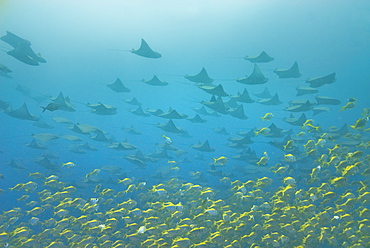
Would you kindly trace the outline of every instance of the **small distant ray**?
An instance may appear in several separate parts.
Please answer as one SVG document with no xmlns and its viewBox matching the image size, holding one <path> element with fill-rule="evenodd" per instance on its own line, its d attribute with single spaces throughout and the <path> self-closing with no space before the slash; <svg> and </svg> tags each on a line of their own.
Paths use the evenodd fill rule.
<svg viewBox="0 0 370 248">
<path fill-rule="evenodd" d="M 148 58 L 161 58 L 161 54 L 152 50 L 144 39 L 141 39 L 141 44 L 140 48 L 136 50 L 132 49 L 131 52 L 137 55 Z"/>
<path fill-rule="evenodd" d="M 86 154 L 86 152 L 80 147 L 82 146 L 76 145 L 68 149 L 68 151 L 78 154 Z"/>
<path fill-rule="evenodd" d="M 336 81 L 336 73 L 334 73 L 324 76 L 312 78 L 307 79 L 306 82 L 310 84 L 310 87 L 317 88 L 322 86 L 326 84 L 331 84 Z"/>
<path fill-rule="evenodd" d="M 71 105 L 69 97 L 64 97 L 63 93 L 61 92 L 60 92 L 57 98 L 51 98 L 51 100 L 55 103 L 61 104 L 60 105 L 60 110 L 71 112 L 72 112 L 76 111 L 72 104 Z"/>
<path fill-rule="evenodd" d="M 337 105 L 341 104 L 341 101 L 338 99 L 337 99 L 330 97 L 320 96 L 316 96 L 315 99 L 316 100 L 318 105 Z"/>
<path fill-rule="evenodd" d="M 164 113 L 164 111 L 160 109 L 155 109 L 157 110 L 151 109 L 146 109 L 146 113 L 147 112 L 152 115 L 157 116 L 158 116 Z"/>
<path fill-rule="evenodd" d="M 163 113 L 157 116 L 159 117 L 169 119 L 184 119 L 188 117 L 187 115 L 179 113 L 174 109 L 170 108 L 168 112 L 167 113 Z"/>
<path fill-rule="evenodd" d="M 240 105 L 234 98 L 230 98 L 226 103 L 225 101 L 225 106 L 230 108 L 234 108 L 234 109 L 239 107 Z"/>
<path fill-rule="evenodd" d="M 140 131 L 133 127 L 133 125 L 129 126 L 131 127 L 124 128 L 123 126 L 122 130 L 129 133 L 138 135 L 142 134 Z"/>
<path fill-rule="evenodd" d="M 127 156 L 123 158 L 134 164 L 140 167 L 147 167 L 147 164 L 145 163 L 146 162 L 138 158 L 134 157 Z"/>
<path fill-rule="evenodd" d="M 80 137 L 72 135 L 61 135 L 58 137 L 63 138 L 70 141 L 82 141 L 82 139 Z"/>
<path fill-rule="evenodd" d="M 230 135 L 230 133 L 226 131 L 226 128 L 224 127 L 220 128 L 217 128 L 213 130 L 215 132 L 222 135 Z"/>
<path fill-rule="evenodd" d="M 265 87 L 263 91 L 260 93 L 256 93 L 252 94 L 254 95 L 261 98 L 271 98 L 273 97 L 269 91 L 267 87 Z"/>
<path fill-rule="evenodd" d="M 30 148 L 43 150 L 47 149 L 47 147 L 43 145 L 38 144 L 34 138 L 33 138 L 31 142 L 26 144 L 26 146 L 30 147 Z"/>
<path fill-rule="evenodd" d="M 340 128 L 335 128 L 329 129 L 329 132 L 332 133 L 339 133 L 337 134 L 343 135 L 347 134 L 349 131 L 348 132 L 348 127 L 346 123 Z"/>
<path fill-rule="evenodd" d="M 203 86 L 199 86 L 199 88 L 210 94 L 223 97 L 229 96 L 229 94 L 225 92 L 222 85 L 220 84 L 217 86 L 206 86 L 208 85 Z"/>
<path fill-rule="evenodd" d="M 208 116 L 212 116 L 219 117 L 222 116 L 216 112 L 211 110 L 209 111 L 204 107 L 206 106 L 203 106 L 199 108 L 193 108 L 193 110 L 200 114 Z"/>
<path fill-rule="evenodd" d="M 254 69 L 251 75 L 246 77 L 237 79 L 236 81 L 240 83 L 251 85 L 257 85 L 266 83 L 268 80 L 269 79 L 265 77 L 257 65 L 258 64 L 254 64 Z"/>
<path fill-rule="evenodd" d="M 256 101 L 252 99 L 251 99 L 249 94 L 247 90 L 248 89 L 244 89 L 244 90 L 240 95 L 240 91 L 236 96 L 230 96 L 230 97 L 235 99 L 236 101 L 246 103 L 252 103 Z"/>
<path fill-rule="evenodd" d="M 125 100 L 123 101 L 129 104 L 139 106 L 143 104 L 141 103 L 134 97 L 133 98 L 128 100 Z"/>
<path fill-rule="evenodd" d="M 15 89 L 23 95 L 29 97 L 31 96 L 31 91 L 27 88 L 26 88 L 21 85 L 19 83 Z"/>
<path fill-rule="evenodd" d="M 187 75 L 183 76 L 190 81 L 195 82 L 202 85 L 211 85 L 211 84 L 214 80 L 208 76 L 208 74 L 205 68 L 203 67 L 201 71 L 196 75 L 192 76 Z"/>
<path fill-rule="evenodd" d="M 99 150 L 98 149 L 92 146 L 87 142 L 86 142 L 82 145 L 80 145 L 80 148 L 82 148 L 86 150 L 95 151 Z"/>
<path fill-rule="evenodd" d="M 249 118 L 245 115 L 244 110 L 244 108 L 242 104 L 240 104 L 239 107 L 233 110 L 228 110 L 228 114 L 234 117 L 239 119 L 244 120 L 248 119 Z"/>
<path fill-rule="evenodd" d="M 36 126 L 40 128 L 49 129 L 53 129 L 54 127 L 54 126 L 46 122 L 44 118 L 40 115 L 39 118 L 40 119 L 32 124 L 34 126 Z"/>
<path fill-rule="evenodd" d="M 171 118 L 168 122 L 169 123 L 163 124 L 157 124 L 156 126 L 167 132 L 176 133 L 182 133 L 185 131 L 180 128 L 176 127 L 173 121 L 172 120 Z"/>
<path fill-rule="evenodd" d="M 136 109 L 131 109 L 128 111 L 136 115 L 145 117 L 149 117 L 151 115 L 145 112 L 144 111 L 141 106 L 137 106 L 139 107 Z"/>
<path fill-rule="evenodd" d="M 54 121 L 58 123 L 69 124 L 73 124 L 73 122 L 65 118 L 61 117 L 52 117 L 51 119 L 55 120 Z"/>
<path fill-rule="evenodd" d="M 158 160 L 154 159 L 153 159 L 147 156 L 144 156 L 140 149 L 138 149 L 136 153 L 134 154 L 136 155 L 128 155 L 123 158 L 128 158 L 137 159 L 144 162 L 148 161 L 151 162 L 155 162 Z"/>
<path fill-rule="evenodd" d="M 245 56 L 244 59 L 249 61 L 253 63 L 266 63 L 274 60 L 274 58 L 269 56 L 265 51 L 262 51 L 259 55 L 255 56 Z"/>
<path fill-rule="evenodd" d="M 209 143 L 207 139 L 203 144 L 199 141 L 200 142 L 196 145 L 191 145 L 191 147 L 199 151 L 208 152 L 212 152 L 216 150 L 212 148 L 211 148 Z"/>
<path fill-rule="evenodd" d="M 167 149 L 163 149 L 159 151 L 156 151 L 156 152 L 146 155 L 148 156 L 155 159 L 159 159 L 163 158 L 172 159 L 172 157 L 168 154 Z"/>
<path fill-rule="evenodd" d="M 8 74 L 12 72 L 9 68 L 4 65 L 0 63 L 0 76 L 7 77 L 7 78 L 11 78 L 12 77 Z"/>
<path fill-rule="evenodd" d="M 217 99 L 213 96 L 211 100 L 208 102 L 204 101 L 200 102 L 205 106 L 219 113 L 224 114 L 228 114 L 229 107 L 226 106 L 221 97 L 218 97 Z"/>
<path fill-rule="evenodd" d="M 6 164 L 14 168 L 22 170 L 28 169 L 24 167 L 18 162 L 13 159 L 11 159 L 11 161 L 7 163 Z"/>
<path fill-rule="evenodd" d="M 284 133 L 283 129 L 279 128 L 273 123 L 268 127 L 270 130 L 270 132 L 266 135 L 265 136 L 265 137 L 274 138 L 280 138 L 284 136 L 283 131 Z"/>
<path fill-rule="evenodd" d="M 316 107 L 312 108 L 313 112 L 313 116 L 314 116 L 320 113 L 325 112 L 330 112 L 331 109 L 328 107 Z"/>
<path fill-rule="evenodd" d="M 245 145 L 248 144 L 252 144 L 253 142 L 250 137 L 251 136 L 246 136 L 242 137 L 238 137 L 232 138 L 227 139 L 233 143 L 237 144 L 241 144 Z"/>
<path fill-rule="evenodd" d="M 5 111 L 5 113 L 12 117 L 20 119 L 25 120 L 37 121 L 39 119 L 36 116 L 31 114 L 28 109 L 26 103 L 22 103 L 24 104 L 19 108 L 15 110 L 12 110 L 11 106 L 9 111 L 9 109 Z"/>
<path fill-rule="evenodd" d="M 318 89 L 310 87 L 298 87 L 296 88 L 297 92 L 296 96 L 301 96 L 307 94 L 312 94 L 320 92 L 318 90 Z"/>
<path fill-rule="evenodd" d="M 137 147 L 131 144 L 126 140 L 127 141 L 115 143 L 110 143 L 112 144 L 108 145 L 108 148 L 116 150 L 124 150 L 122 151 L 131 150 L 136 150 L 137 148 Z"/>
<path fill-rule="evenodd" d="M 112 106 L 107 104 L 103 104 L 99 102 L 98 104 L 89 104 L 89 102 L 86 106 L 90 108 L 91 108 L 91 112 L 95 114 L 102 115 L 113 115 L 117 114 L 117 108 L 116 108 Z"/>
<path fill-rule="evenodd" d="M 32 137 L 37 139 L 40 140 L 40 141 L 45 143 L 49 141 L 55 139 L 57 139 L 61 136 L 50 133 L 40 133 L 38 134 L 33 134 L 31 135 Z"/>
<path fill-rule="evenodd" d="M 294 62 L 293 66 L 289 69 L 276 69 L 275 68 L 274 73 L 278 75 L 278 77 L 282 79 L 283 78 L 297 78 L 301 77 L 302 74 L 299 71 L 298 63 L 296 62 Z"/>
<path fill-rule="evenodd" d="M 57 164 L 53 163 L 46 157 L 40 156 L 42 157 L 39 157 L 35 159 L 35 163 L 36 163 L 47 169 L 57 171 L 59 171 L 59 168 Z"/>
<path fill-rule="evenodd" d="M 76 133 L 83 134 L 89 134 L 90 132 L 94 132 L 99 130 L 99 129 L 92 126 L 91 127 L 87 125 L 83 125 L 77 123 L 76 125 L 75 123 L 72 127 L 68 127 L 70 130 Z"/>
<path fill-rule="evenodd" d="M 301 113 L 303 114 L 298 118 L 296 118 L 292 115 L 294 114 L 290 114 L 289 118 L 283 118 L 283 122 L 284 121 L 292 125 L 297 126 L 301 126 L 307 119 L 305 113 Z"/>
<path fill-rule="evenodd" d="M 157 76 L 155 74 L 152 79 L 148 80 L 144 80 L 143 78 L 142 82 L 153 86 L 164 86 L 168 85 L 168 83 L 164 81 L 159 80 Z"/>
<path fill-rule="evenodd" d="M 46 107 L 42 107 L 42 106 L 40 107 L 44 110 L 41 112 L 45 112 L 47 110 L 53 112 L 51 111 L 55 111 L 59 109 L 60 109 L 61 105 L 59 103 L 51 102 L 53 103 L 49 103 Z"/>
<path fill-rule="evenodd" d="M 131 92 L 131 90 L 123 85 L 122 81 L 118 78 L 117 78 L 115 82 L 111 84 L 108 84 L 107 87 L 108 87 L 114 91 L 118 93 L 121 92 Z"/>
<path fill-rule="evenodd" d="M 265 105 L 278 105 L 282 103 L 279 99 L 279 97 L 277 93 L 271 98 L 269 99 L 262 99 L 257 102 Z"/>
<path fill-rule="evenodd" d="M 191 118 L 187 118 L 187 120 L 191 121 L 193 123 L 204 123 L 208 121 L 204 119 L 199 116 L 199 114 L 196 114 L 195 116 Z"/>
<path fill-rule="evenodd" d="M 288 107 L 285 109 L 286 111 L 295 112 L 299 112 L 308 111 L 312 109 L 312 105 L 311 105 L 310 101 L 307 100 L 304 104 L 300 105 L 295 105 Z"/>
<path fill-rule="evenodd" d="M 96 131 L 97 134 L 95 136 L 91 136 L 90 138 L 96 141 L 103 142 L 111 142 L 111 139 L 106 136 L 103 131 Z"/>
</svg>

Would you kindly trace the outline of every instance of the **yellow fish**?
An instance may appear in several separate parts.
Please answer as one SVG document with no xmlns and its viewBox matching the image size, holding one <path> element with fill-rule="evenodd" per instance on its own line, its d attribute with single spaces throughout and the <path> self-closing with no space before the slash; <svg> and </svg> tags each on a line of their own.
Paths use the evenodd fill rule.
<svg viewBox="0 0 370 248">
<path fill-rule="evenodd" d="M 223 166 L 228 162 L 228 158 L 223 156 L 218 157 L 220 158 L 213 158 L 213 165 L 218 166 Z"/>
<path fill-rule="evenodd" d="M 72 162 L 66 162 L 68 163 L 63 163 L 62 166 L 63 167 L 71 168 L 77 166 Z"/>
<path fill-rule="evenodd" d="M 284 159 L 288 162 L 293 162 L 297 161 L 297 159 L 294 155 L 290 154 L 286 154 L 285 156 L 284 154 Z"/>
<path fill-rule="evenodd" d="M 270 121 L 274 115 L 271 113 L 267 113 L 262 117 L 261 118 L 263 122 L 265 120 Z"/>
<path fill-rule="evenodd" d="M 170 146 L 172 143 L 172 142 L 171 138 L 165 135 L 163 135 L 161 136 L 165 139 L 165 143 L 169 144 Z"/>
</svg>

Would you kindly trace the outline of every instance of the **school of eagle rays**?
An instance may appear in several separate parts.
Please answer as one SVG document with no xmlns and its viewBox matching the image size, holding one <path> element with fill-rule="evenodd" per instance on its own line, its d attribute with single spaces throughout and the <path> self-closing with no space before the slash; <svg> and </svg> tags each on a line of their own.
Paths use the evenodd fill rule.
<svg viewBox="0 0 370 248">
<path fill-rule="evenodd" d="M 145 97 L 130 89 L 129 83 L 117 78 L 100 87 L 112 89 L 112 98 L 123 99 L 121 106 L 114 106 L 99 101 L 82 104 L 97 118 L 120 114 L 124 116 L 134 115 L 161 130 L 152 153 L 143 152 L 134 137 L 152 135 L 136 128 L 134 123 L 128 123 L 120 130 L 131 139 L 116 140 L 112 133 L 89 123 L 74 123 L 59 114 L 80 111 L 81 104 L 61 92 L 58 96 L 46 96 L 19 84 L 13 90 L 14 95 L 19 94 L 39 104 L 39 113 L 29 111 L 29 101 L 17 107 L 2 94 L 0 101 L 1 117 L 3 121 L 15 118 L 34 131 L 28 135 L 29 143 L 19 145 L 24 149 L 40 150 L 40 156 L 30 158 L 32 166 L 17 157 L 2 162 L 0 182 L 13 182 L 11 187 L 0 186 L 0 201 L 4 210 L 0 216 L 0 247 L 115 247 L 205 247 L 370 247 L 370 153 L 369 127 L 370 108 L 365 108 L 361 115 L 338 126 L 323 127 L 319 125 L 320 117 L 331 111 L 352 111 L 358 100 L 350 96 L 346 99 L 318 95 L 320 88 L 331 87 L 337 81 L 335 71 L 321 75 L 310 75 L 302 82 L 298 61 L 293 61 L 288 69 L 276 69 L 269 74 L 259 67 L 274 60 L 266 51 L 258 51 L 255 56 L 245 56 L 241 63 L 253 63 L 253 69 L 245 76 L 237 75 L 231 84 L 245 86 L 243 91 L 230 94 L 203 67 L 198 74 L 182 75 L 181 84 L 187 84 L 189 91 L 203 91 L 206 98 L 195 103 L 190 113 L 182 113 L 175 109 L 151 109 L 141 103 L 139 99 Z M 20 62 L 33 67 L 48 62 L 31 48 L 31 42 L 8 31 L 0 39 L 11 47 L 5 53 Z M 89 172 L 81 175 L 79 162 L 58 157 L 58 150 L 53 150 L 54 144 L 60 144 L 60 149 L 82 156 L 111 153 L 120 154 L 118 165 L 94 166 L 94 161 L 89 162 Z M 212 121 L 226 117 L 247 123 L 234 135 L 225 127 L 214 128 L 204 141 L 193 135 Z M 278 92 L 270 93 L 269 84 L 285 80 L 296 80 L 296 95 L 287 100 L 279 97 Z M 139 49 L 123 50 L 143 59 L 161 59 L 162 55 L 153 50 L 143 38 Z M 166 82 L 158 75 L 136 82 L 155 91 L 177 82 Z M 11 83 L 13 70 L 0 63 L 0 76 Z M 258 116 L 248 115 L 248 108 L 258 109 L 263 104 L 272 110 Z M 262 127 L 246 128 L 251 119 L 261 121 Z M 214 136 L 224 138 L 223 150 L 214 142 Z M 150 177 L 140 175 L 147 170 L 156 171 Z M 55 126 L 63 128 L 64 134 L 53 132 Z M 9 197 L 16 198 L 13 204 L 4 205 Z M 256 91 L 255 85 L 265 85 L 264 91 Z M 28 174 L 26 178 L 16 178 L 20 172 Z M 7 155 L 5 144 L 1 148 L 2 155 Z M 254 150 L 261 146 L 266 150 L 261 153 Z M 283 120 L 280 128 L 273 120 Z M 9 134 L 17 136 L 13 129 Z M 281 110 L 275 106 L 285 105 Z"/>
</svg>

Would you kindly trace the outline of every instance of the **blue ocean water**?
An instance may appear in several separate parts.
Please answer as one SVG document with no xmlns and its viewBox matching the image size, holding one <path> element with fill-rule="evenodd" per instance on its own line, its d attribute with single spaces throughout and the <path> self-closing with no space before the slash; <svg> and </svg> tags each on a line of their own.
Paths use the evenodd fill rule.
<svg viewBox="0 0 370 248">
<path fill-rule="evenodd" d="M 311 110 L 304 113 L 325 133 L 332 126 L 353 125 L 360 117 L 365 108 L 369 108 L 370 77 L 369 64 L 370 48 L 370 5 L 365 1 L 208 1 L 62 1 L 0 1 L 0 36 L 9 31 L 31 42 L 33 50 L 48 61 L 37 66 L 30 66 L 6 54 L 13 47 L 1 41 L 0 63 L 11 69 L 10 78 L 0 77 L 0 100 L 7 102 L 15 109 L 26 103 L 30 113 L 42 117 L 55 128 L 44 129 L 34 126 L 33 121 L 17 119 L 5 114 L 9 109 L 0 113 L 1 127 L 0 131 L 1 173 L 4 177 L 0 182 L 0 188 L 5 190 L 0 196 L 0 211 L 7 211 L 15 207 L 31 210 L 16 200 L 26 192 L 10 191 L 16 184 L 30 181 L 29 173 L 39 172 L 46 176 L 54 174 L 65 183 L 79 186 L 78 193 L 86 199 L 98 196 L 91 191 L 96 184 L 85 184 L 86 174 L 107 165 L 118 167 L 136 182 L 147 182 L 148 188 L 175 178 L 214 189 L 220 197 L 229 197 L 231 187 L 227 187 L 219 180 L 224 177 L 243 182 L 269 176 L 274 180 L 270 190 L 274 191 L 280 186 L 282 178 L 289 176 L 307 180 L 317 158 L 306 159 L 302 147 L 295 155 L 301 162 L 290 164 L 283 159 L 288 152 L 270 145 L 270 141 L 282 141 L 287 137 L 271 138 L 261 135 L 251 138 L 254 143 L 244 147 L 253 150 L 259 160 L 266 151 L 271 159 L 265 166 L 248 171 L 242 168 L 254 164 L 232 158 L 241 150 L 229 147 L 231 137 L 241 137 L 236 133 L 256 130 L 274 124 L 285 131 L 291 130 L 293 136 L 303 131 L 302 127 L 289 125 L 283 119 L 289 117 L 290 112 L 286 111 L 290 101 L 300 99 L 315 101 L 316 95 L 340 99 L 341 105 L 328 106 L 331 110 L 314 116 Z M 242 120 L 223 113 L 219 117 L 203 116 L 207 123 L 193 123 L 187 120 L 174 120 L 175 125 L 188 132 L 191 137 L 183 137 L 160 129 L 155 125 L 168 123 L 168 119 L 153 116 L 143 117 L 129 112 L 136 107 L 123 102 L 135 97 L 141 102 L 143 109 L 162 109 L 165 113 L 170 107 L 192 118 L 197 113 L 192 109 L 202 107 L 202 101 L 208 101 L 212 96 L 183 76 L 198 74 L 204 66 L 215 85 L 221 84 L 227 93 L 234 96 L 246 89 L 255 103 L 241 103 L 248 120 Z M 91 135 L 77 134 L 68 129 L 72 124 L 55 123 L 53 117 L 63 117 L 74 123 L 93 125 L 106 132 L 117 142 L 127 141 L 135 146 L 145 155 L 163 150 L 158 145 L 165 144 L 164 134 L 171 138 L 173 146 L 187 152 L 180 156 L 168 150 L 170 157 L 147 163 L 146 167 L 140 168 L 123 157 L 135 154 L 137 150 L 119 151 L 108 148 L 109 143 L 91 140 Z M 235 80 L 252 74 L 254 64 L 242 58 L 246 56 L 256 56 L 264 51 L 275 59 L 269 63 L 257 63 L 263 74 L 269 79 L 267 83 L 259 85 L 244 85 Z M 318 93 L 296 97 L 296 87 L 308 86 L 305 79 L 329 75 L 336 72 L 336 82 L 318 87 Z M 70 141 L 60 138 L 46 142 L 47 150 L 32 149 L 26 146 L 32 139 L 32 134 L 77 135 L 82 141 Z M 61 92 L 69 99 L 76 112 L 41 110 Z M 157 60 L 134 55 L 128 50 L 139 49 L 142 37 L 153 50 L 162 54 Z M 260 99 L 252 94 L 263 92 L 266 86 L 272 95 L 277 93 L 282 103 L 278 105 L 264 105 L 256 102 Z M 273 69 L 289 69 L 297 60 L 302 77 L 279 80 Z M 86 104 L 102 103 L 117 107 L 117 115 L 99 115 L 92 113 Z M 34 162 L 44 152 L 56 153 L 58 157 L 50 160 L 60 168 L 52 171 Z M 99 175 L 104 188 L 121 189 L 121 185 L 109 184 L 124 177 L 103 171 Z M 71 148 L 86 141 L 98 150 L 82 154 L 71 152 Z M 211 173 L 213 158 L 227 157 L 229 161 L 217 170 L 222 172 L 221 177 Z M 106 86 L 115 82 L 118 77 L 131 92 L 118 94 Z M 290 166 L 290 172 L 281 176 L 268 169 L 278 163 Z M 190 146 L 207 140 L 215 152 L 201 152 Z M 168 86 L 153 86 L 141 82 L 155 76 L 167 82 Z M 357 100 L 354 109 L 339 111 L 351 97 Z M 361 142 L 367 142 L 370 134 L 349 128 L 351 133 L 363 135 Z M 132 126 L 143 134 L 138 135 L 125 132 L 121 128 Z M 213 129 L 226 127 L 230 135 L 218 135 Z M 7 165 L 13 159 L 26 169 L 20 170 Z M 179 172 L 171 171 L 169 161 L 176 161 Z M 274 113 L 271 121 L 260 120 L 267 113 Z M 16 89 L 18 85 L 29 91 L 30 97 Z M 73 162 L 76 166 L 72 168 L 61 167 L 66 162 Z M 328 141 L 326 148 L 331 148 L 340 141 Z M 307 131 L 307 139 L 319 139 Z M 201 172 L 203 180 L 199 180 L 193 172 Z M 298 188 L 308 189 L 310 185 L 303 183 Z M 364 158 L 368 153 L 368 148 L 362 148 Z M 349 181 L 364 180 L 353 176 Z M 42 190 L 44 186 L 40 180 L 38 189 Z M 200 153 L 205 160 L 196 159 Z M 338 189 L 339 195 L 347 189 Z M 34 97 L 44 97 L 40 102 Z M 297 118 L 303 113 L 293 113 Z M 320 155 L 328 151 L 322 149 Z M 163 177 L 157 178 L 159 171 Z"/>
</svg>

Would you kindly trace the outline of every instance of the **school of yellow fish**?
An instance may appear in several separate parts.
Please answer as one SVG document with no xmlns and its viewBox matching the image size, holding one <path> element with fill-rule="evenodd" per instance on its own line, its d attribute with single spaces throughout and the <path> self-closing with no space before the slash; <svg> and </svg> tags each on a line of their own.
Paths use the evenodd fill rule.
<svg viewBox="0 0 370 248">
<path fill-rule="evenodd" d="M 7 193 L 20 193 L 19 206 L 12 207 L 0 215 L 0 247 L 86 247 L 176 247 L 180 248 L 240 247 L 370 247 L 370 191 L 369 187 L 370 168 L 369 141 L 361 138 L 368 131 L 363 123 L 368 116 L 366 109 L 364 115 L 351 126 L 354 131 L 346 134 L 346 139 L 359 141 L 355 146 L 351 143 L 340 142 L 326 133 L 319 133 L 319 128 L 313 127 L 314 120 L 306 121 L 302 127 L 305 131 L 314 130 L 316 135 L 301 144 L 289 140 L 284 147 L 284 151 L 300 146 L 306 153 L 298 158 L 288 153 L 283 156 L 287 165 L 277 164 L 268 168 L 276 174 L 276 180 L 264 177 L 244 182 L 224 177 L 220 179 L 223 189 L 222 195 L 215 189 L 183 181 L 176 177 L 156 185 L 151 185 L 133 178 L 124 178 L 118 181 L 114 188 L 106 188 L 100 183 L 95 183 L 94 191 L 86 192 L 64 182 L 57 175 L 43 175 L 39 173 L 29 173 L 29 182 L 19 183 L 8 189 L 2 189 L 1 203 L 6 202 L 3 196 Z M 299 162 L 304 156 L 313 157 L 315 161 L 308 180 L 297 183 L 297 179 L 289 175 L 290 163 L 300 166 Z M 225 165 L 228 159 L 223 156 L 214 159 L 214 164 Z M 85 178 L 93 178 L 99 175 L 101 169 L 93 169 Z M 257 165 L 262 166 L 267 164 L 268 156 L 266 152 Z M 59 166 L 65 170 L 69 166 L 74 166 L 73 162 L 67 162 Z"/>
</svg>

